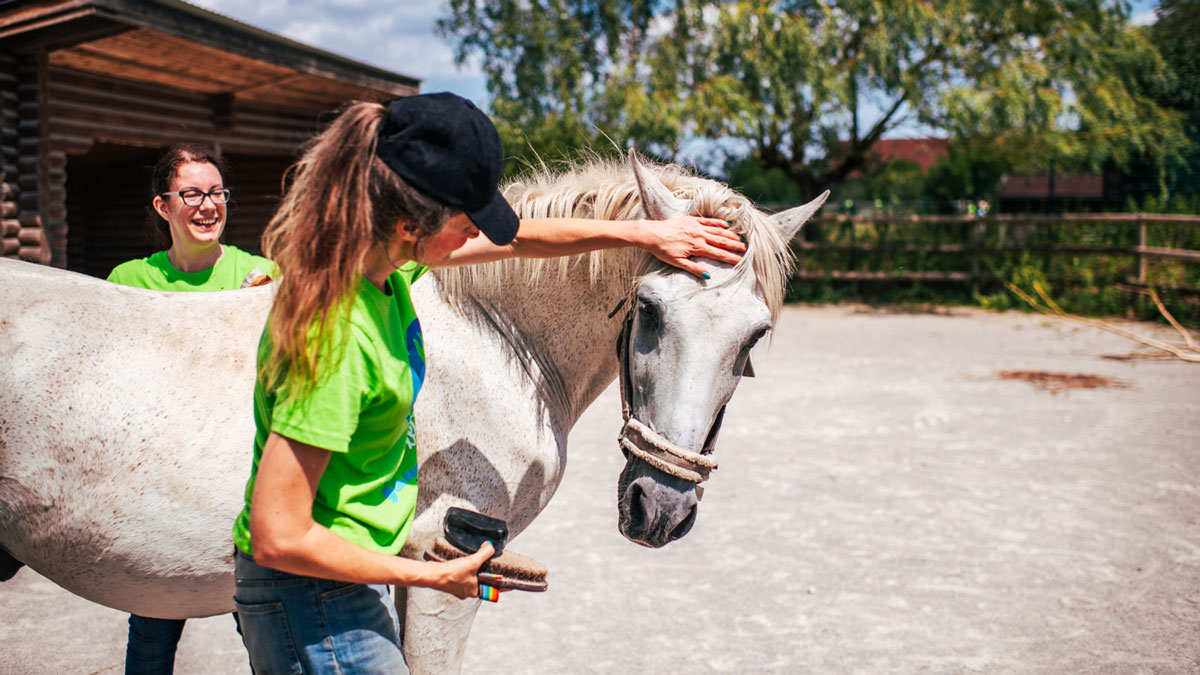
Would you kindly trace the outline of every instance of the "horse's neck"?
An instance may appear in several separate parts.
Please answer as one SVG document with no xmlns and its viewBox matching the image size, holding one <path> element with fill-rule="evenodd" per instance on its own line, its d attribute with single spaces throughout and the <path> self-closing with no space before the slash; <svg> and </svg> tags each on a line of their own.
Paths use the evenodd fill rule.
<svg viewBox="0 0 1200 675">
<path fill-rule="evenodd" d="M 599 281 L 590 281 L 585 261 L 575 261 L 564 280 L 550 275 L 535 282 L 507 284 L 502 290 L 488 294 L 474 293 L 459 299 L 461 309 L 484 327 L 484 331 L 502 343 L 504 350 L 519 362 L 532 381 L 537 393 L 567 430 L 617 376 L 616 342 L 625 308 L 610 317 L 613 309 L 628 293 L 628 283 L 607 283 L 606 278 L 622 280 L 629 278 L 629 272 L 601 276 Z"/>
</svg>

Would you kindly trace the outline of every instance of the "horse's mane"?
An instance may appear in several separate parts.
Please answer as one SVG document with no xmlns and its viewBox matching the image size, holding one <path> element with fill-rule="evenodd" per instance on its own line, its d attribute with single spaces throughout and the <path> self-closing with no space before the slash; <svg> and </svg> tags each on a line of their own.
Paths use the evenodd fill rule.
<svg viewBox="0 0 1200 675">
<path fill-rule="evenodd" d="M 721 182 L 693 175 L 677 165 L 657 165 L 642 161 L 644 167 L 658 177 L 673 194 L 688 203 L 691 215 L 718 218 L 733 223 L 730 229 L 746 238 L 749 249 L 726 284 L 752 273 L 755 277 L 774 320 L 783 302 L 784 285 L 794 265 L 788 243 L 750 200 Z M 577 217 L 613 220 L 632 220 L 645 217 L 632 167 L 626 161 L 594 159 L 561 174 L 542 170 L 503 187 L 503 193 L 521 218 Z M 621 248 L 550 259 L 516 258 L 493 263 L 437 270 L 446 298 L 452 301 L 465 295 L 494 295 L 511 283 L 527 283 L 546 278 L 565 279 L 570 268 L 586 263 L 592 282 L 603 277 L 607 282 L 632 284 L 642 275 L 668 269 L 644 250 Z"/>
</svg>

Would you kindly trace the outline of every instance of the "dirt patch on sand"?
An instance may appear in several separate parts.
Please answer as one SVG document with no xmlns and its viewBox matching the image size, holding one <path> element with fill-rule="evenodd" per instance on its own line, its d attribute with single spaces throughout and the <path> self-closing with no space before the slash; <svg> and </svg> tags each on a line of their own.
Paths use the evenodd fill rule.
<svg viewBox="0 0 1200 675">
<path fill-rule="evenodd" d="M 1071 389 L 1122 388 L 1129 388 L 1131 384 L 1122 380 L 1097 375 L 1073 373 L 1057 373 L 1041 371 L 1025 371 L 1003 370 L 995 372 L 995 376 L 999 379 L 1019 380 L 1031 383 L 1040 390 L 1054 394 Z"/>
</svg>

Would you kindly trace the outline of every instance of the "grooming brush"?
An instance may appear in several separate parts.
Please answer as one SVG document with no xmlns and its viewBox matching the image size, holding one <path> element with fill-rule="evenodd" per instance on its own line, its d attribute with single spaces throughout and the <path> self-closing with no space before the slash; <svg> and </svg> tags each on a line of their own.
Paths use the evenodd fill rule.
<svg viewBox="0 0 1200 675">
<path fill-rule="evenodd" d="M 451 507 L 447 513 L 444 522 L 445 535 L 436 539 L 433 549 L 425 553 L 426 560 L 442 562 L 466 556 L 478 551 L 484 541 L 490 541 L 497 552 L 479 568 L 478 578 L 480 583 L 495 588 L 541 592 L 547 589 L 547 569 L 542 563 L 526 556 L 504 549 L 508 533 L 505 521 L 464 509 Z"/>
</svg>

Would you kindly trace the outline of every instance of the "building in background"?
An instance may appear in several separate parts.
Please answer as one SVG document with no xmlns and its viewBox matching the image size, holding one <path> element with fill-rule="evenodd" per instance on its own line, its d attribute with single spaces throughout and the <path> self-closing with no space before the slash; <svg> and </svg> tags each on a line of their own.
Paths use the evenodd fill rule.
<svg viewBox="0 0 1200 675">
<path fill-rule="evenodd" d="M 1005 213 L 1032 213 L 1087 212 L 1119 209 L 1123 201 L 1124 193 L 1121 189 L 1120 175 L 1115 173 L 1104 174 L 1068 174 L 1004 175 L 1001 179 L 999 191 L 999 211 Z"/>
<path fill-rule="evenodd" d="M 234 196 L 224 240 L 246 250 L 258 251 L 258 239 L 278 199 L 283 174 L 305 142 L 338 107 L 351 100 L 384 100 L 418 93 L 420 80 L 346 59 L 176 0 L 0 0 L 0 253 L 103 277 L 118 263 L 154 251 L 144 229 L 151 167 L 164 148 L 188 140 L 212 145 L 231 161 Z"/>
<path fill-rule="evenodd" d="M 915 164 L 919 172 L 923 174 L 949 154 L 949 140 L 944 138 L 921 137 L 923 138 L 909 138 L 881 139 L 875 142 L 868 153 L 867 167 L 875 168 L 896 160 L 901 160 Z M 862 170 L 850 173 L 849 178 L 856 178 L 863 175 Z"/>
</svg>

